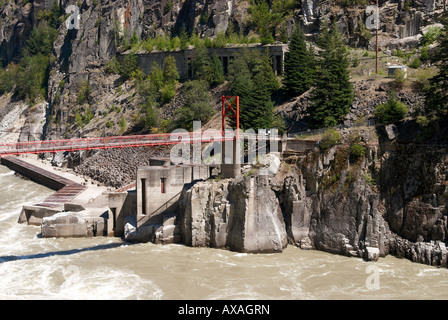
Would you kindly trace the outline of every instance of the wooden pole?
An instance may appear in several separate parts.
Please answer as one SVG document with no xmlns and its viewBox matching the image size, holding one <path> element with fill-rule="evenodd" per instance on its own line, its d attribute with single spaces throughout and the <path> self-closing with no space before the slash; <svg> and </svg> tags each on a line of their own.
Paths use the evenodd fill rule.
<svg viewBox="0 0 448 320">
<path fill-rule="evenodd" d="M 376 30 L 376 73 L 378 76 L 378 54 L 379 48 L 378 50 L 379 42 L 379 38 L 378 40 L 379 34 L 378 36 L 379 30 L 379 5 L 378 0 L 376 2 L 377 9 Z"/>
</svg>

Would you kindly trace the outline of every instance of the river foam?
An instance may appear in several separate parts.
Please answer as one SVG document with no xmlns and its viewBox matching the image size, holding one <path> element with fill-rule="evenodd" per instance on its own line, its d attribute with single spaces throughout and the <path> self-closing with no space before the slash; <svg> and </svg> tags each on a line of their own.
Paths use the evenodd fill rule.
<svg viewBox="0 0 448 320">
<path fill-rule="evenodd" d="M 16 223 L 23 204 L 36 203 L 51 195 L 53 191 L 18 177 L 5 167 L 0 166 L 0 286 L 0 299 L 90 299 L 135 299 L 291 299 L 448 299 L 448 270 L 414 263 L 389 256 L 376 262 L 366 262 L 358 258 L 351 258 L 310 250 L 303 250 L 290 245 L 280 254 L 250 254 L 210 248 L 193 248 L 180 245 L 157 245 L 150 243 L 129 244 L 118 238 L 103 237 L 89 238 L 40 238 L 40 227 Z M 368 285 L 377 272 L 378 287 Z"/>
</svg>

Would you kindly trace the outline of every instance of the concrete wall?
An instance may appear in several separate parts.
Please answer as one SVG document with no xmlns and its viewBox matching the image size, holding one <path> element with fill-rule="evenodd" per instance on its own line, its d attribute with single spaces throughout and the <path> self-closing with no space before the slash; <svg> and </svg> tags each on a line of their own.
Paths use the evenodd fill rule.
<svg viewBox="0 0 448 320">
<path fill-rule="evenodd" d="M 136 198 L 136 190 L 131 191 L 116 193 L 109 193 L 109 203 L 110 213 L 111 217 L 109 217 L 110 225 L 108 225 L 108 235 L 111 235 L 119 237 L 124 235 L 124 222 L 126 217 L 135 215 L 137 202 Z"/>
<path fill-rule="evenodd" d="M 166 57 L 173 56 L 175 59 L 180 78 L 185 80 L 191 77 L 191 68 L 190 64 L 195 55 L 195 48 L 191 48 L 182 50 L 137 54 L 138 62 L 140 67 L 145 74 L 150 74 L 153 64 L 157 63 L 163 70 L 164 66 L 164 61 Z M 268 45 L 264 46 L 260 45 L 235 45 L 222 48 L 208 48 L 210 55 L 216 54 L 221 60 L 225 72 L 227 71 L 230 63 L 235 57 L 243 53 L 244 49 L 264 51 L 268 49 L 273 58 L 272 60 L 274 70 L 277 74 L 281 74 L 283 70 L 284 55 L 288 47 L 287 45 Z"/>
<path fill-rule="evenodd" d="M 304 140 L 292 138 L 289 138 L 286 143 L 286 150 L 291 150 L 300 152 L 304 152 L 308 150 L 311 150 L 316 146 L 317 142 L 313 140 Z"/>
<path fill-rule="evenodd" d="M 152 216 L 160 216 L 164 213 L 177 210 L 178 200 L 184 185 L 190 183 L 195 180 L 206 179 L 210 176 L 210 168 L 206 165 L 197 165 L 195 166 L 184 165 L 178 166 L 157 167 L 153 166 L 140 167 L 137 172 L 136 189 L 137 209 L 136 207 L 138 225 L 137 227 L 149 221 Z"/>
</svg>

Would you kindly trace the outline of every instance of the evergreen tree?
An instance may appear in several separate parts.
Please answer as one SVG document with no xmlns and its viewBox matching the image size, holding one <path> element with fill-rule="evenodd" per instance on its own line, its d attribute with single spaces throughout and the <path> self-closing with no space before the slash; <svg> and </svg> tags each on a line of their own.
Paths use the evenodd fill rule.
<svg viewBox="0 0 448 320">
<path fill-rule="evenodd" d="M 255 130 L 262 129 L 268 129 L 271 127 L 273 120 L 273 116 L 274 104 L 271 98 L 271 92 L 269 86 L 266 85 L 265 78 L 263 73 L 257 73 L 253 78 L 253 85 L 252 94 L 248 98 L 248 107 L 243 110 L 243 114 L 245 119 L 244 121 L 246 129 L 251 128 Z M 240 121 L 241 124 L 241 118 Z"/>
<path fill-rule="evenodd" d="M 178 83 L 179 78 L 179 74 L 177 69 L 176 62 L 174 57 L 170 55 L 171 56 L 166 57 L 164 61 L 164 79 L 165 83 L 174 84 Z"/>
<path fill-rule="evenodd" d="M 208 74 L 209 82 L 212 87 L 214 87 L 221 84 L 225 81 L 225 78 L 223 66 L 220 60 L 216 54 L 214 54 L 211 59 L 209 66 Z"/>
<path fill-rule="evenodd" d="M 188 34 L 186 29 L 185 25 L 182 25 L 182 26 L 179 37 L 180 39 L 180 49 L 183 50 L 187 49 L 189 40 Z"/>
<path fill-rule="evenodd" d="M 41 23 L 38 28 L 35 27 L 32 31 L 30 37 L 27 42 L 28 48 L 30 55 L 37 55 L 38 53 L 49 56 L 53 48 L 53 44 L 57 36 L 57 30 L 49 27 L 47 23 Z"/>
<path fill-rule="evenodd" d="M 131 52 L 124 57 L 120 66 L 119 71 L 120 76 L 122 77 L 124 81 L 128 80 L 131 76 L 133 72 L 137 70 L 139 68 L 138 64 L 138 60 L 137 57 L 134 52 Z"/>
<path fill-rule="evenodd" d="M 313 66 L 312 57 L 305 41 L 305 35 L 299 25 L 295 29 L 290 41 L 289 48 L 289 52 L 285 53 L 285 70 L 284 89 L 286 94 L 290 97 L 298 96 L 310 89 L 313 81 L 312 75 L 313 73 Z"/>
<path fill-rule="evenodd" d="M 177 127 L 181 127 L 190 131 L 193 129 L 193 121 L 200 121 L 203 123 L 207 122 L 214 115 L 213 104 L 213 98 L 209 91 L 207 82 L 200 80 L 193 80 L 185 83 L 184 87 L 182 88 L 182 92 L 185 98 L 184 106 L 176 110 L 175 114 L 176 116 L 176 123 Z"/>
<path fill-rule="evenodd" d="M 163 85 L 165 80 L 164 73 L 164 72 L 157 63 L 157 62 L 154 61 L 151 69 L 151 73 L 148 76 L 152 90 L 153 91 L 157 92 Z"/>
<path fill-rule="evenodd" d="M 350 81 L 348 53 L 335 23 L 333 23 L 329 31 L 323 31 L 323 36 L 320 42 L 322 50 L 319 55 L 319 59 L 317 65 L 314 89 L 311 95 L 311 104 L 309 108 L 309 112 L 311 119 L 311 124 L 316 127 L 325 127 L 334 126 L 341 122 L 349 111 L 353 100 L 353 90 Z"/>
<path fill-rule="evenodd" d="M 273 92 L 280 88 L 280 83 L 277 77 L 272 68 L 272 59 L 270 54 L 269 49 L 266 49 L 264 53 L 260 55 L 257 50 L 255 53 L 255 63 L 256 65 L 254 69 L 256 72 L 260 72 L 264 80 L 264 85 L 269 92 L 269 96 L 271 96 Z"/>
<path fill-rule="evenodd" d="M 195 48 L 195 55 L 192 61 L 193 73 L 193 78 L 197 80 L 203 80 L 207 81 L 208 77 L 208 72 L 210 64 L 210 57 L 208 51 L 208 49 L 202 44 L 198 44 Z"/>
<path fill-rule="evenodd" d="M 248 99 L 251 95 L 253 87 L 252 76 L 250 71 L 246 60 L 242 56 L 238 56 L 231 64 L 229 68 L 229 88 L 233 96 L 240 96 L 240 128 L 245 129 L 246 119 L 245 112 L 249 107 Z M 228 118 L 228 123 L 232 128 L 236 128 L 236 118 Z"/>
<path fill-rule="evenodd" d="M 278 87 L 278 81 L 273 72 L 267 56 L 255 51 L 250 52 L 246 52 L 241 56 L 237 57 L 230 66 L 229 75 L 229 88 L 232 94 L 240 97 L 240 128 L 244 130 L 251 129 L 269 129 L 274 121 L 273 112 L 274 105 L 271 99 L 272 92 Z M 229 123 L 234 129 L 236 126 L 236 119 L 230 118 Z"/>
<path fill-rule="evenodd" d="M 253 3 L 249 10 L 251 20 L 260 35 L 261 40 L 262 44 L 269 44 L 274 42 L 273 32 L 275 28 L 275 24 L 274 23 L 272 14 L 270 10 L 269 3 L 265 0 L 260 0 L 256 1 L 253 1 Z"/>
<path fill-rule="evenodd" d="M 439 70 L 438 74 L 437 74 L 429 80 L 429 84 L 425 88 L 425 114 L 429 120 L 436 120 L 440 117 L 448 114 L 448 36 L 448 11 L 443 16 L 442 22 L 444 26 L 439 39 L 439 45 L 435 53 L 431 57 L 431 62 L 437 66 Z"/>
</svg>

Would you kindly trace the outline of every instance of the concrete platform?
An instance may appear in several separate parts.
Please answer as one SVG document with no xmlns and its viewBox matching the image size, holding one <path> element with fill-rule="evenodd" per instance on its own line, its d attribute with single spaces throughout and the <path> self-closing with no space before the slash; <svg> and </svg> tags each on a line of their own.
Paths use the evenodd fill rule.
<svg viewBox="0 0 448 320">
<path fill-rule="evenodd" d="M 106 235 L 110 233 L 108 226 L 109 213 L 107 192 L 107 188 L 91 184 L 86 184 L 84 179 L 68 172 L 59 171 L 55 168 L 37 159 L 30 157 L 22 157 L 11 156 L 1 158 L 1 163 L 9 168 L 34 181 L 57 191 L 42 202 L 32 205 L 24 206 L 20 215 L 18 222 L 42 226 L 42 237 L 72 237 Z"/>
</svg>

